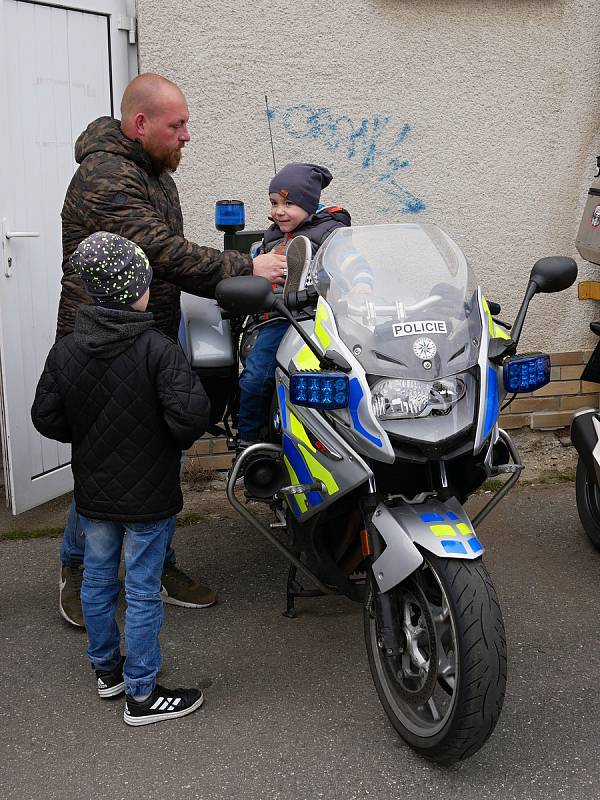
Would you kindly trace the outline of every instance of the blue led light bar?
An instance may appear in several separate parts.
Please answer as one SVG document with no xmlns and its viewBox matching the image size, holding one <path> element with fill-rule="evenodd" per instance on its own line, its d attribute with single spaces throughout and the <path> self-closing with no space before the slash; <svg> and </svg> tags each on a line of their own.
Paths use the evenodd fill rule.
<svg viewBox="0 0 600 800">
<path fill-rule="evenodd" d="M 327 373 L 298 372 L 291 375 L 290 380 L 290 399 L 292 404 L 323 410 L 341 409 L 348 406 L 349 394 L 349 388 L 348 377 L 342 373 L 331 372 Z"/>
<path fill-rule="evenodd" d="M 217 230 L 230 233 L 245 229 L 245 211 L 243 202 L 236 200 L 221 200 L 216 202 L 215 209 L 215 225 Z"/>
<path fill-rule="evenodd" d="M 534 354 L 512 356 L 505 360 L 503 367 L 503 378 L 505 389 L 509 393 L 532 392 L 549 383 L 551 366 L 549 355 L 542 353 L 532 353 Z"/>
</svg>

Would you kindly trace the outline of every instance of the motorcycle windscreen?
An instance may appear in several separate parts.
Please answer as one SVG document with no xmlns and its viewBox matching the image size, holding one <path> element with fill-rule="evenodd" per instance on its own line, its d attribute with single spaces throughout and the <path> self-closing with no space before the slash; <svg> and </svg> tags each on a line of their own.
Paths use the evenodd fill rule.
<svg viewBox="0 0 600 800">
<path fill-rule="evenodd" d="M 319 292 L 332 308 L 340 336 L 368 374 L 384 377 L 430 380 L 463 372 L 477 364 L 482 331 L 475 279 L 464 254 L 445 232 L 433 224 L 394 224 L 336 229 L 320 249 L 311 267 L 311 277 Z"/>
</svg>

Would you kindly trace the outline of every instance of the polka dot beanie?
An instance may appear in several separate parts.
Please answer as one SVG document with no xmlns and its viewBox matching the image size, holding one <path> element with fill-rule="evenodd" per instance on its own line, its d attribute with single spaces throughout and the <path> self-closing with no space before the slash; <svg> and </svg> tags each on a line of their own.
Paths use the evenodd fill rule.
<svg viewBox="0 0 600 800">
<path fill-rule="evenodd" d="M 81 277 L 88 292 L 97 304 L 111 304 L 132 305 L 144 294 L 152 279 L 152 270 L 144 251 L 130 240 L 115 234 L 101 231 L 89 236 L 80 243 L 70 258 L 70 263 Z"/>
</svg>

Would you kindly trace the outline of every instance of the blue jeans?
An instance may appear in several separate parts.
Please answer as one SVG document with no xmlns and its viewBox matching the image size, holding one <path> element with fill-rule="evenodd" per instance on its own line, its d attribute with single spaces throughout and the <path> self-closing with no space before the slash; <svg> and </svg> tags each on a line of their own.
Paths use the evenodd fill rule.
<svg viewBox="0 0 600 800">
<path fill-rule="evenodd" d="M 93 668 L 111 671 L 117 667 L 121 659 L 119 630 L 115 620 L 115 615 L 120 587 L 118 574 L 122 545 L 124 550 L 126 611 L 125 616 L 125 637 L 127 652 L 124 668 L 126 694 L 136 697 L 153 692 L 161 661 L 160 655 L 159 634 L 163 619 L 163 607 L 161 595 L 161 577 L 167 545 L 175 523 L 175 516 L 163 520 L 136 523 L 93 520 L 79 515 L 85 543 L 83 580 L 81 594 L 83 614 L 88 637 L 88 657 Z"/>
<path fill-rule="evenodd" d="M 275 384 L 276 355 L 280 343 L 290 324 L 286 321 L 269 323 L 260 329 L 254 347 L 248 356 L 245 367 L 240 377 L 240 405 L 238 427 L 239 440 L 245 442 L 256 442 L 260 440 L 262 431 L 266 423 Z"/>
<path fill-rule="evenodd" d="M 73 499 L 69 510 L 60 551 L 60 556 L 62 564 L 66 566 L 74 566 L 83 564 L 84 558 L 84 542 L 82 526 L 82 521 L 83 517 L 77 513 L 74 499 Z M 171 544 L 175 529 L 175 525 L 173 525 L 170 533 L 165 560 L 165 567 L 174 564 L 176 559 L 175 554 Z"/>
</svg>

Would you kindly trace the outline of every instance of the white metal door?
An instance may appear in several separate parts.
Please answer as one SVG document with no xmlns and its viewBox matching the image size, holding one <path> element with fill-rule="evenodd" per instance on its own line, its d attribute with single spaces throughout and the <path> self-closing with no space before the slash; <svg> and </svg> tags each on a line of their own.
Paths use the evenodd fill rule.
<svg viewBox="0 0 600 800">
<path fill-rule="evenodd" d="M 36 385 L 47 354 L 54 340 L 60 287 L 62 254 L 60 213 L 66 189 L 76 167 L 73 153 L 75 140 L 91 120 L 103 115 L 118 115 L 119 102 L 130 75 L 131 55 L 127 27 L 128 0 L 90 0 L 86 2 L 68 2 L 68 9 L 54 3 L 38 3 L 25 0 L 0 0 L 0 288 L 0 411 L 7 503 L 14 514 L 30 509 L 71 489 L 70 448 L 39 436 L 31 424 L 30 411 Z"/>
</svg>

